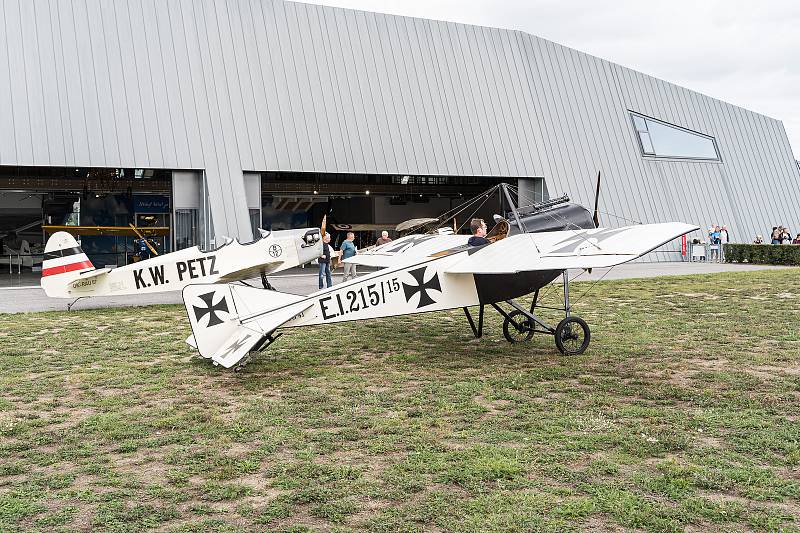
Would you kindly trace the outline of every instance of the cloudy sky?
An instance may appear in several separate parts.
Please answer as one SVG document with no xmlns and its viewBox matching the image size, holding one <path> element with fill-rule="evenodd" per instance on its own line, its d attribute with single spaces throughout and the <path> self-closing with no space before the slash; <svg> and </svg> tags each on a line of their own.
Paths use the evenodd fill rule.
<svg viewBox="0 0 800 533">
<path fill-rule="evenodd" d="M 522 30 L 606 59 L 783 121 L 796 159 L 800 159 L 800 2 L 793 0 L 606 0 L 305 0 L 314 3 L 496 27 Z"/>
</svg>

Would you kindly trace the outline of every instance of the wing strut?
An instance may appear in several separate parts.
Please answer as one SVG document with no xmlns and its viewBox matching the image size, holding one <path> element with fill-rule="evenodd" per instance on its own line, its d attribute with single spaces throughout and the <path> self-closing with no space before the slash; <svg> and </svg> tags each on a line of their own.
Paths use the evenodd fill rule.
<svg viewBox="0 0 800 533">
<path fill-rule="evenodd" d="M 508 191 L 506 183 L 501 183 L 500 186 L 504 195 L 515 218 L 520 232 L 527 233 L 527 230 L 522 222 L 518 212 L 517 207 L 513 201 Z"/>
</svg>

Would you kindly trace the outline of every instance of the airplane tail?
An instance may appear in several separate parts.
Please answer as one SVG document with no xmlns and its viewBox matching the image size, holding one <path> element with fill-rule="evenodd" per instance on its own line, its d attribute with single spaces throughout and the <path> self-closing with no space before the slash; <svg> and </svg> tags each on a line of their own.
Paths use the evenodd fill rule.
<svg viewBox="0 0 800 533">
<path fill-rule="evenodd" d="M 65 292 L 66 287 L 70 280 L 77 278 L 83 272 L 94 270 L 95 268 L 72 235 L 66 232 L 55 232 L 47 242 L 44 251 L 44 259 L 42 265 L 42 272 L 41 285 L 47 295 L 53 297 L 67 296 Z"/>
<path fill-rule="evenodd" d="M 274 340 L 273 331 L 309 307 L 307 297 L 233 284 L 198 284 L 185 287 L 182 294 L 193 335 L 186 342 L 196 348 L 201 355 L 226 368 L 234 366 L 249 353 L 260 349 L 266 342 Z"/>
</svg>

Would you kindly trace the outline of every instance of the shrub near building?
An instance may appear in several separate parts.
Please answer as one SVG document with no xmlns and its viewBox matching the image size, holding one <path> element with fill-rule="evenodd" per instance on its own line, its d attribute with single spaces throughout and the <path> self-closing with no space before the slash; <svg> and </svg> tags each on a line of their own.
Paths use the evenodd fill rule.
<svg viewBox="0 0 800 533">
<path fill-rule="evenodd" d="M 733 263 L 746 263 L 761 264 L 784 265 L 800 265 L 800 245 L 772 245 L 766 244 L 762 245 L 752 244 L 724 244 L 725 261 Z"/>
</svg>

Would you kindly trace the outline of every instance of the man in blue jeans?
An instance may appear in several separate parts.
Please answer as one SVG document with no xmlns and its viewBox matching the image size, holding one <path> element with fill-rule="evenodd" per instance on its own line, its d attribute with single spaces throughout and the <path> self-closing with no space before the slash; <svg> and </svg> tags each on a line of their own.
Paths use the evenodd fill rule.
<svg viewBox="0 0 800 533">
<path fill-rule="evenodd" d="M 344 260 L 353 257 L 357 254 L 357 248 L 353 241 L 355 237 L 353 232 L 348 232 L 347 237 L 340 247 L 341 259 Z M 344 269 L 343 282 L 356 277 L 357 273 L 355 264 L 347 263 L 343 263 Z"/>
<path fill-rule="evenodd" d="M 332 248 L 330 245 L 330 234 L 326 233 L 323 239 L 323 255 L 318 259 L 319 265 L 319 287 L 321 290 L 324 286 L 324 280 L 326 283 L 328 288 L 332 287 L 331 262 Z"/>
</svg>

